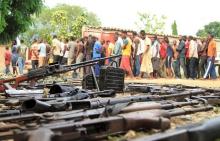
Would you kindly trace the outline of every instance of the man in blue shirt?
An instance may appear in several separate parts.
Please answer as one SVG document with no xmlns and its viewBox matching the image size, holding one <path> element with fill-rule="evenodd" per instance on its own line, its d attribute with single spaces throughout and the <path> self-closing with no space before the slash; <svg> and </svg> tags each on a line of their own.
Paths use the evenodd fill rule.
<svg viewBox="0 0 220 141">
<path fill-rule="evenodd" d="M 186 67 L 185 58 L 185 46 L 186 36 L 182 36 L 181 38 L 180 36 L 180 42 L 177 49 L 176 49 L 179 53 L 178 61 L 183 70 L 185 78 L 188 78 Z"/>
<path fill-rule="evenodd" d="M 170 79 L 172 76 L 172 72 L 171 67 L 173 55 L 173 53 L 174 55 L 173 50 L 170 44 L 169 45 L 169 41 L 168 37 L 165 37 L 164 39 L 167 45 L 166 54 L 166 62 L 165 60 L 166 70 L 167 75 Z"/>
<path fill-rule="evenodd" d="M 24 73 L 23 72 L 25 65 L 26 55 L 27 47 L 24 43 L 24 40 L 19 41 L 21 42 L 21 45 L 19 46 L 17 52 L 18 50 L 18 56 L 19 54 L 18 58 L 17 63 L 19 69 L 19 73 L 20 75 Z"/>
<path fill-rule="evenodd" d="M 92 55 L 93 59 L 101 58 L 101 50 L 102 46 L 99 40 L 98 39 L 97 37 L 96 40 L 96 41 L 93 47 L 93 57 Z M 95 66 L 95 73 L 98 77 L 100 73 L 100 65 L 97 63 Z"/>
<path fill-rule="evenodd" d="M 101 47 L 102 47 L 100 42 L 96 39 L 96 41 L 93 48 L 93 59 L 98 58 L 102 57 L 101 56 Z"/>
</svg>

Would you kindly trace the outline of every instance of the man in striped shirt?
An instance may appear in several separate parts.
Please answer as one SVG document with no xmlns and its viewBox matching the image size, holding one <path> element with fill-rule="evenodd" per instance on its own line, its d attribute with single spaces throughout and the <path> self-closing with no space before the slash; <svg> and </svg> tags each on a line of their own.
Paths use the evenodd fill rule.
<svg viewBox="0 0 220 141">
<path fill-rule="evenodd" d="M 195 79 L 196 77 L 196 69 L 198 57 L 197 44 L 195 41 L 195 40 L 191 35 L 189 38 L 190 42 L 189 43 L 189 56 L 190 60 L 189 65 L 189 72 L 190 72 L 189 76 L 191 79 Z"/>
</svg>

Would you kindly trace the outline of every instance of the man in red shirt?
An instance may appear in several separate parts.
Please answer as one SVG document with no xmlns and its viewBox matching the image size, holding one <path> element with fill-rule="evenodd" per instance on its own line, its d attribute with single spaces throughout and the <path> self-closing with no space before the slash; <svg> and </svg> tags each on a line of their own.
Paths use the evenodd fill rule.
<svg viewBox="0 0 220 141">
<path fill-rule="evenodd" d="M 189 68 L 190 61 L 189 54 L 189 47 L 190 43 L 189 38 L 188 36 L 185 43 L 185 47 L 186 51 L 185 53 L 186 61 L 186 67 L 187 75 L 189 78 L 190 73 Z"/>
<path fill-rule="evenodd" d="M 166 78 L 166 70 L 165 66 L 166 56 L 167 44 L 165 40 L 166 39 L 162 39 L 161 43 L 160 44 L 160 76 L 164 78 L 165 76 Z"/>
<path fill-rule="evenodd" d="M 39 54 L 38 47 L 38 43 L 36 39 L 35 38 L 31 46 L 31 51 L 30 49 L 31 53 L 31 57 L 32 69 L 34 69 L 38 68 L 39 62 Z"/>
<path fill-rule="evenodd" d="M 6 46 L 6 50 L 4 55 L 5 57 L 5 68 L 6 66 L 5 70 L 5 74 L 6 74 L 10 73 L 10 69 L 9 66 L 10 68 L 11 56 L 12 56 L 10 50 L 9 52 L 9 48 L 10 47 Z"/>
</svg>

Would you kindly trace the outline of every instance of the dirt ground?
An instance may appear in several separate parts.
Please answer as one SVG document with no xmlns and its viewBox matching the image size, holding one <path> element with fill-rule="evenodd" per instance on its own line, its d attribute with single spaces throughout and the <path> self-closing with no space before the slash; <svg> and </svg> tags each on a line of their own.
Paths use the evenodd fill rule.
<svg viewBox="0 0 220 141">
<path fill-rule="evenodd" d="M 195 86 L 209 88 L 220 88 L 220 81 L 219 77 L 217 80 L 197 80 L 181 79 L 169 79 L 161 78 L 159 79 L 131 79 L 133 80 L 128 79 L 124 82 L 131 83 L 147 83 L 164 84 L 180 84 L 188 86 Z"/>
</svg>

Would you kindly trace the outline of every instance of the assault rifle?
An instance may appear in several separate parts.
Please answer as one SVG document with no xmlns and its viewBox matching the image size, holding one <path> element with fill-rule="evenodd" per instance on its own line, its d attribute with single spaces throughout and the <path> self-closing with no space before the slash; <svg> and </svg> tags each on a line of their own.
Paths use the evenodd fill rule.
<svg viewBox="0 0 220 141">
<path fill-rule="evenodd" d="M 57 141 L 80 140 L 94 140 L 106 137 L 106 136 L 113 135 L 126 132 L 126 131 L 130 130 L 153 129 L 159 129 L 164 130 L 170 128 L 170 121 L 168 118 L 181 115 L 190 114 L 197 112 L 203 111 L 207 111 L 212 109 L 212 107 L 208 106 L 207 107 L 193 108 L 188 110 L 186 109 L 178 109 L 170 111 L 164 110 L 148 110 L 128 113 L 124 114 L 120 114 L 116 116 L 86 120 L 77 122 L 71 121 L 67 121 L 63 122 L 63 121 L 52 123 L 47 124 L 43 124 L 39 127 L 23 128 L 19 131 L 19 130 L 16 131 L 13 137 L 15 141 L 33 141 L 37 140 L 46 141 L 53 141 L 53 140 Z"/>
<path fill-rule="evenodd" d="M 192 87 L 181 85 L 164 85 L 152 84 L 148 84 L 130 83 L 131 84 L 127 84 L 125 91 L 131 92 L 134 93 L 144 93 L 159 94 L 157 93 L 164 94 L 172 94 L 187 90 L 189 90 L 202 89 L 198 87 Z M 214 89 L 205 89 L 207 91 L 209 91 L 213 90 L 214 92 Z"/>
<path fill-rule="evenodd" d="M 0 80 L 0 92 L 4 92 L 5 89 L 8 89 L 6 88 L 11 86 L 5 84 L 10 83 L 15 83 L 11 85 L 14 88 L 18 87 L 19 83 L 26 81 L 40 79 L 44 78 L 51 75 L 65 73 L 69 71 L 75 70 L 82 67 L 91 66 L 101 61 L 112 58 L 121 57 L 121 55 L 115 55 L 117 56 L 113 56 L 101 58 L 96 59 L 83 62 L 77 63 L 70 65 L 64 65 L 56 64 L 50 65 L 33 70 L 29 71 L 28 73 L 14 78 L 4 80 Z"/>
<path fill-rule="evenodd" d="M 150 83 L 144 84 L 146 83 L 128 83 L 125 88 L 125 92 L 126 91 L 134 93 L 151 93 L 155 94 L 159 93 L 164 94 L 171 94 L 187 90 L 202 89 L 206 90 L 207 94 L 211 94 L 220 95 L 220 89 L 214 88 L 204 88 L 193 86 L 189 86 L 177 84 L 167 84 L 161 85 Z"/>
<path fill-rule="evenodd" d="M 219 105 L 220 103 L 220 96 L 218 95 L 207 95 L 203 96 L 195 96 L 191 98 L 198 99 L 204 99 L 202 100 L 207 101 L 208 104 L 215 105 Z"/>
<path fill-rule="evenodd" d="M 220 133 L 219 135 L 220 127 L 220 117 L 218 117 L 206 121 L 203 123 L 199 123 L 191 125 L 180 127 L 175 130 L 170 130 L 166 132 L 158 133 L 151 136 L 142 137 L 131 141 L 178 141 L 216 141 L 220 139 Z"/>
<path fill-rule="evenodd" d="M 40 101 L 45 102 L 49 101 L 50 103 L 53 102 L 53 103 L 57 102 L 61 102 L 71 100 L 78 100 L 94 98 L 101 97 L 111 97 L 115 96 L 115 92 L 114 90 L 110 90 L 98 91 L 99 92 L 93 91 L 89 91 L 81 90 L 77 88 L 76 88 L 72 90 L 75 90 L 73 91 L 65 92 L 52 94 L 48 95 L 50 97 L 44 98 L 43 99 L 43 94 L 39 94 L 35 95 L 31 94 L 26 94 L 14 95 L 9 98 L 5 99 L 0 99 L 0 104 L 3 104 L 7 106 L 18 106 L 22 104 L 23 102 L 33 98 Z M 0 112 L 0 116 L 1 118 L 1 114 Z"/>
<path fill-rule="evenodd" d="M 161 96 L 157 95 L 145 96 L 133 96 L 117 98 L 95 98 L 87 100 L 66 100 L 68 101 L 56 102 L 58 101 L 47 103 L 49 102 L 44 102 L 34 99 L 27 100 L 23 102 L 22 107 L 22 109 L 29 111 L 33 111 L 37 112 L 39 108 L 40 109 L 44 111 L 42 112 L 50 111 L 53 109 L 52 111 L 58 111 L 66 109 L 72 110 L 83 109 L 92 109 L 97 108 L 104 107 L 108 105 L 112 105 L 120 103 L 138 102 L 155 101 L 165 100 L 169 99 L 178 98 L 202 94 L 206 91 L 203 90 L 195 90 L 191 91 L 188 91 L 182 92 L 178 94 L 165 95 Z"/>
<path fill-rule="evenodd" d="M 57 112 L 51 113 L 51 112 L 40 114 L 22 114 L 18 116 L 8 117 L 3 117 L 5 118 L 2 117 L 7 115 L 1 115 L 0 113 L 0 122 L 10 122 L 17 123 L 22 122 L 22 121 L 26 123 L 36 121 L 38 124 L 42 121 L 46 122 L 46 121 L 67 120 L 76 120 L 76 121 L 85 119 L 86 118 L 97 118 L 101 116 L 112 116 L 121 113 L 125 113 L 139 111 L 144 110 L 161 109 L 165 109 L 165 110 L 186 106 L 191 106 L 199 104 L 199 102 L 198 101 L 180 102 L 170 102 L 165 101 L 161 102 L 145 102 L 131 103 L 127 103 L 117 104 L 112 106 L 108 106 L 103 108 L 94 109 L 86 110 L 79 110 L 69 111 Z"/>
<path fill-rule="evenodd" d="M 69 96 L 69 93 L 67 92 L 59 94 L 60 97 L 48 98 L 41 98 L 37 99 L 33 98 L 26 100 L 24 100 L 21 106 L 22 110 L 27 111 L 31 111 L 39 113 L 44 112 L 51 112 L 67 110 L 71 107 L 69 101 L 76 101 L 86 99 L 101 97 L 110 97 L 115 95 L 115 91 L 113 90 L 103 90 L 105 91 L 93 92 L 84 92 L 78 93 L 72 96 Z"/>
<path fill-rule="evenodd" d="M 170 86 L 165 85 L 149 84 L 128 84 L 126 87 L 125 91 L 137 93 L 160 93 L 169 94 L 176 93 L 180 91 L 184 91 L 185 89 L 186 88 L 179 87 L 174 85 L 174 86 L 172 85 L 168 85 Z"/>
</svg>

